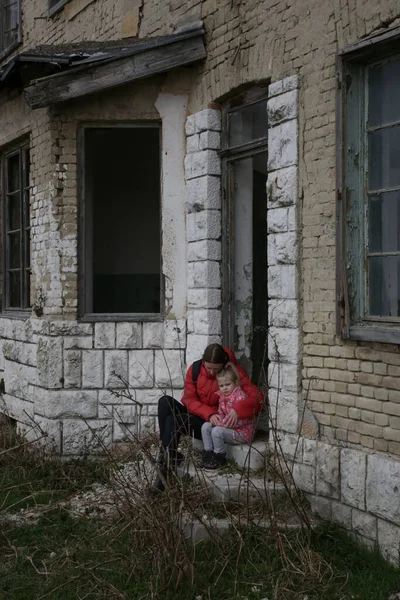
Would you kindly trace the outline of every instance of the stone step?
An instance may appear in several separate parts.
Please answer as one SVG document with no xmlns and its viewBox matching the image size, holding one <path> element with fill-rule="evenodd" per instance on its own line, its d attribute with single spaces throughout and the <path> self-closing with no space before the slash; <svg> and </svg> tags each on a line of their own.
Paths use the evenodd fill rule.
<svg viewBox="0 0 400 600">
<path fill-rule="evenodd" d="M 268 444 L 268 438 L 267 434 L 263 432 L 258 432 L 251 446 L 247 444 L 235 445 L 227 444 L 227 459 L 232 460 L 241 468 L 249 469 L 254 471 L 265 468 L 266 464 L 266 452 Z M 194 449 L 201 451 L 203 450 L 203 445 L 201 440 L 193 439 L 193 445 Z"/>
<path fill-rule="evenodd" d="M 221 473 L 217 471 L 207 471 L 199 469 L 192 461 L 189 464 L 185 463 L 178 468 L 178 475 L 181 477 L 188 476 L 196 481 L 195 482 L 210 491 L 215 502 L 232 502 L 247 505 L 259 502 L 277 503 L 285 500 L 288 494 L 287 490 L 292 488 L 280 482 L 269 480 L 267 475 L 255 476 L 257 475 L 250 475 L 245 471 L 241 473 Z"/>
</svg>

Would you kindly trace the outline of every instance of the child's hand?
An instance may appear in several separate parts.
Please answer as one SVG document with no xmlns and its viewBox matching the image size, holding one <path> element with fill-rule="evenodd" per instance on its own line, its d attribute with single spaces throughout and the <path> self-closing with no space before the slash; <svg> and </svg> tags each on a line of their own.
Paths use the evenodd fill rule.
<svg viewBox="0 0 400 600">
<path fill-rule="evenodd" d="M 211 424 L 215 426 L 219 426 L 222 425 L 222 420 L 219 414 L 214 414 L 212 416 L 211 414 L 210 420 L 209 418 Z"/>
<path fill-rule="evenodd" d="M 224 418 L 223 425 L 224 427 L 229 428 L 233 428 L 237 425 L 238 419 L 237 412 L 233 409 L 231 409 L 228 415 Z"/>
</svg>

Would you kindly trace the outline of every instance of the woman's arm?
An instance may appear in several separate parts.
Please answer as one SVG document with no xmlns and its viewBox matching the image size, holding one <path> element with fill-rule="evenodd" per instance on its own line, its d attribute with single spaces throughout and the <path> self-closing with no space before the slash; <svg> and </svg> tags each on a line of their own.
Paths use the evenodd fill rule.
<svg viewBox="0 0 400 600">
<path fill-rule="evenodd" d="M 210 404 L 201 401 L 197 391 L 196 385 L 193 381 L 192 370 L 192 366 L 190 366 L 186 374 L 184 388 L 184 393 L 182 398 L 182 402 L 187 408 L 189 413 L 196 415 L 207 421 L 210 419 L 210 416 L 217 413 L 218 399 L 217 395 L 213 394 L 210 400 Z"/>
</svg>

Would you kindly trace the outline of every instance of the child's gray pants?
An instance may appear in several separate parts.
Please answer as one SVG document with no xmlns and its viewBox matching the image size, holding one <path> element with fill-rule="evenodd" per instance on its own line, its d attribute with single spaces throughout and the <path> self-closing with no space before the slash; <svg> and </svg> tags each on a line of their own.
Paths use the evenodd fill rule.
<svg viewBox="0 0 400 600">
<path fill-rule="evenodd" d="M 219 426 L 214 426 L 209 422 L 205 422 L 202 426 L 201 430 L 203 443 L 205 451 L 213 451 L 218 454 L 225 453 L 226 451 L 225 443 L 236 445 L 239 444 L 246 443 L 243 437 L 235 430 Z"/>
</svg>

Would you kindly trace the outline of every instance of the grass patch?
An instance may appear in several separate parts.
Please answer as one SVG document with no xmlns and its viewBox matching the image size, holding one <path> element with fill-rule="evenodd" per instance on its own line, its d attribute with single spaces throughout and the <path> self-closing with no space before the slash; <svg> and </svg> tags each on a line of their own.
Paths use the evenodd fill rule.
<svg viewBox="0 0 400 600">
<path fill-rule="evenodd" d="M 198 597 L 222 600 L 241 599 L 256 600 L 278 598 L 320 600 L 387 600 L 389 594 L 400 589 L 400 572 L 386 563 L 378 554 L 367 552 L 336 527 L 324 526 L 314 533 L 310 544 L 298 534 L 286 537 L 284 558 L 276 539 L 259 530 L 241 532 L 240 536 L 234 531 L 219 544 L 208 542 L 186 549 L 191 555 L 193 570 L 171 580 L 168 586 L 159 586 L 150 557 L 139 551 L 132 543 L 135 538 L 135 532 L 129 521 L 122 519 L 111 524 L 82 518 L 73 520 L 67 512 L 57 510 L 45 515 L 37 525 L 12 529 L 3 533 L 0 567 L 0 597 L 16 600 L 38 600 L 45 597 L 55 600 L 69 600 L 73 598 L 107 599 L 126 598 L 133 600 L 156 598 L 183 600 L 194 600 Z M 298 553 L 302 547 L 304 556 Z M 281 592 L 275 596 L 277 588 Z"/>
</svg>

